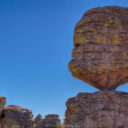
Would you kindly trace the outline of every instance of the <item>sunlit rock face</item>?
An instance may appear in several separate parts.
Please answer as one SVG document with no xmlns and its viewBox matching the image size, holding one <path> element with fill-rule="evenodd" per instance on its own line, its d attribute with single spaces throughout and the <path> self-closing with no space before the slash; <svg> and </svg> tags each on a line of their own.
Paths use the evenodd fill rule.
<svg viewBox="0 0 128 128">
<path fill-rule="evenodd" d="M 33 119 L 33 115 L 31 110 L 25 109 L 19 106 L 15 105 L 10 105 L 4 108 L 4 116 L 6 117 L 2 118 L 2 128 L 33 128 L 34 121 Z"/>
<path fill-rule="evenodd" d="M 108 91 L 104 90 L 106 91 L 95 92 L 97 93 L 81 93 L 79 94 L 75 97 L 69 99 L 66 104 L 67 108 L 65 116 L 66 118 L 64 124 L 65 124 L 65 128 L 128 128 L 128 93 L 113 91 Z"/>
<path fill-rule="evenodd" d="M 101 7 L 93 9 L 90 10 L 85 13 L 82 18 L 78 23 L 75 28 L 74 35 L 74 45 L 75 47 L 72 53 L 73 58 L 70 62 L 69 65 L 69 69 L 74 77 L 75 77 L 86 82 L 91 85 L 101 90 L 107 89 L 112 90 L 116 88 L 116 87 L 125 83 L 128 82 L 128 8 L 118 7 L 114 6 L 116 7 L 108 6 L 110 7 Z"/>
</svg>

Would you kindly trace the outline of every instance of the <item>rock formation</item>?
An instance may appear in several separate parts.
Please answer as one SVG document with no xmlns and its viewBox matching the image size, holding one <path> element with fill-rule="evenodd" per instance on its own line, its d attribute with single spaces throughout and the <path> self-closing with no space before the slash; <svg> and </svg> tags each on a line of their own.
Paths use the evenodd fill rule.
<svg viewBox="0 0 128 128">
<path fill-rule="evenodd" d="M 0 128 L 2 128 L 2 118 L 4 118 L 4 115 L 3 110 L 6 103 L 6 98 L 1 96 L 0 99 Z"/>
<path fill-rule="evenodd" d="M 56 114 L 49 114 L 44 117 L 46 118 L 44 118 L 37 123 L 35 128 L 61 128 L 61 122 L 58 115 Z"/>
<path fill-rule="evenodd" d="M 101 90 L 106 89 L 110 89 L 110 90 L 114 89 L 118 86 L 128 82 L 128 8 L 118 7 L 99 7 L 101 8 L 97 8 L 87 11 L 82 18 L 78 23 L 75 28 L 74 35 L 74 45 L 75 47 L 72 53 L 73 58 L 71 62 L 69 64 L 69 69 L 74 77 L 75 77 L 86 82 L 95 87 Z"/>
<path fill-rule="evenodd" d="M 83 17 L 75 27 L 74 38 L 74 45 L 75 47 L 72 53 L 73 58 L 69 64 L 69 69 L 74 77 L 84 81 L 97 88 L 101 90 L 101 91 L 93 93 L 81 93 L 74 97 L 69 99 L 66 104 L 67 108 L 65 115 L 65 120 L 64 122 L 65 128 L 128 128 L 128 93 L 116 91 L 114 91 L 115 88 L 127 82 L 128 82 L 128 8 L 118 7 L 108 6 L 110 7 L 103 7 L 92 9 L 86 12 Z"/>
<path fill-rule="evenodd" d="M 44 119 L 43 119 L 41 114 L 38 115 L 35 119 L 34 121 L 33 116 L 33 115 L 31 110 L 26 109 L 16 105 L 7 105 L 9 106 L 5 107 L 6 102 L 6 98 L 4 97 L 0 97 L 0 128 L 61 128 L 61 122 L 58 115 L 56 114 L 52 114 L 46 115 Z"/>
<path fill-rule="evenodd" d="M 67 107 L 65 124 L 65 128 L 128 128 L 128 93 L 114 91 L 110 91 L 104 90 L 106 91 L 102 91 L 94 93 L 81 93 L 76 96 L 77 97 L 71 98 L 69 99 L 66 104 Z"/>
<path fill-rule="evenodd" d="M 5 118 L 2 119 L 2 128 L 16 128 L 14 127 L 19 128 L 33 128 L 33 125 L 34 123 L 32 111 L 31 111 L 27 109 L 25 109 L 19 106 L 15 105 L 10 105 L 4 108 L 4 112 Z"/>
<path fill-rule="evenodd" d="M 35 117 L 35 122 L 37 126 L 39 123 L 43 118 L 41 114 L 39 114 Z"/>
<path fill-rule="evenodd" d="M 6 98 L 1 96 L 0 99 L 0 115 L 1 115 L 4 107 L 6 103 Z"/>
</svg>

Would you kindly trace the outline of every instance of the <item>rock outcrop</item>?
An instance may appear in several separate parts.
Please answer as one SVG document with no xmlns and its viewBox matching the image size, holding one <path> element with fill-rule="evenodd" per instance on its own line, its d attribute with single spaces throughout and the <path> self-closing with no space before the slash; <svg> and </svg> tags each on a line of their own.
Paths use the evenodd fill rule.
<svg viewBox="0 0 128 128">
<path fill-rule="evenodd" d="M 56 114 L 49 114 L 44 117 L 46 118 L 44 118 L 37 123 L 36 122 L 36 127 L 34 128 L 61 128 L 61 122 L 58 115 Z"/>
<path fill-rule="evenodd" d="M 69 99 L 66 104 L 67 108 L 65 115 L 65 120 L 64 122 L 65 128 L 128 128 L 128 93 L 116 91 L 114 91 L 115 88 L 127 82 L 128 82 L 128 8 L 119 7 L 115 6 L 109 6 L 107 7 L 103 7 L 92 9 L 86 12 L 82 18 L 78 23 L 75 28 L 74 35 L 74 45 L 75 47 L 72 53 L 73 58 L 69 64 L 69 69 L 74 77 L 84 81 L 97 88 L 101 90 L 101 91 L 93 93 L 81 93 L 74 97 Z"/>
<path fill-rule="evenodd" d="M 61 122 L 58 115 L 56 114 L 49 114 L 45 116 L 45 117 L 44 119 L 40 113 L 37 117 L 34 118 L 36 119 L 33 119 L 33 115 L 31 110 L 26 109 L 16 105 L 9 105 L 6 107 L 5 108 L 6 98 L 4 97 L 0 97 L 0 128 L 61 128 Z"/>
<path fill-rule="evenodd" d="M 35 124 L 38 125 L 39 123 L 43 118 L 41 114 L 38 114 L 35 118 Z"/>
<path fill-rule="evenodd" d="M 74 77 L 75 77 L 86 82 L 95 87 L 101 90 L 107 89 L 112 90 L 116 88 L 116 87 L 125 83 L 128 82 L 128 8 L 119 7 L 115 6 L 110 6 L 108 7 L 101 7 L 93 9 L 90 10 L 86 12 L 82 18 L 78 23 L 75 28 L 74 35 L 74 45 L 75 47 L 72 53 L 73 58 L 69 64 L 69 69 Z"/>
<path fill-rule="evenodd" d="M 110 91 L 106 90 L 108 91 L 102 91 L 94 93 L 81 93 L 76 96 L 77 97 L 71 98 L 69 99 L 66 104 L 67 107 L 65 124 L 65 128 L 128 128 L 128 93 L 114 91 Z"/>
<path fill-rule="evenodd" d="M 25 109 L 19 106 L 15 105 L 10 105 L 4 108 L 4 112 L 5 118 L 2 119 L 2 128 L 33 128 L 34 124 L 33 126 L 34 123 L 32 111 L 31 111 L 27 109 Z"/>
<path fill-rule="evenodd" d="M 2 118 L 4 118 L 4 114 L 3 110 L 6 103 L 6 98 L 2 96 L 0 98 L 0 128 L 2 128 Z"/>
<path fill-rule="evenodd" d="M 6 102 L 6 98 L 2 96 L 0 98 L 0 116 L 2 114 L 4 106 L 5 106 Z"/>
</svg>

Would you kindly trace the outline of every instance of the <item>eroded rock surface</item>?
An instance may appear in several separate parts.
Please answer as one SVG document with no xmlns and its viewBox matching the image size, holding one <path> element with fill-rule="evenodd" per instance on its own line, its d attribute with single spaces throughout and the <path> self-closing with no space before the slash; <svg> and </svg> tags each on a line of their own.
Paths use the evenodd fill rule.
<svg viewBox="0 0 128 128">
<path fill-rule="evenodd" d="M 58 115 L 56 114 L 49 114 L 44 117 L 46 118 L 44 118 L 39 122 L 38 123 L 37 125 L 36 123 L 36 128 L 61 128 L 61 122 Z"/>
<path fill-rule="evenodd" d="M 33 128 L 33 123 L 34 123 L 32 111 L 27 109 L 25 109 L 19 106 L 15 105 L 10 105 L 4 108 L 4 112 L 5 118 L 2 119 L 2 128 Z"/>
<path fill-rule="evenodd" d="M 2 96 L 0 98 L 0 116 L 6 103 L 6 98 Z"/>
<path fill-rule="evenodd" d="M 101 92 L 91 93 L 81 93 L 79 94 L 75 97 L 69 99 L 66 104 L 67 108 L 65 116 L 66 116 L 65 123 L 65 128 L 128 128 L 128 93 L 123 92 L 111 91 L 99 91 Z"/>
<path fill-rule="evenodd" d="M 90 10 L 86 12 L 82 18 L 78 23 L 75 28 L 74 35 L 74 45 L 75 47 L 72 53 L 73 58 L 69 64 L 69 69 L 74 77 L 75 77 L 86 82 L 95 87 L 101 90 L 107 89 L 112 90 L 116 88 L 116 87 L 125 83 L 128 82 L 128 8 L 118 7 L 108 6 L 110 7 L 101 7 L 93 9 Z"/>
<path fill-rule="evenodd" d="M 34 118 L 36 119 L 34 119 L 36 124 L 40 124 L 39 123 L 43 118 L 41 114 L 39 114 Z"/>
</svg>

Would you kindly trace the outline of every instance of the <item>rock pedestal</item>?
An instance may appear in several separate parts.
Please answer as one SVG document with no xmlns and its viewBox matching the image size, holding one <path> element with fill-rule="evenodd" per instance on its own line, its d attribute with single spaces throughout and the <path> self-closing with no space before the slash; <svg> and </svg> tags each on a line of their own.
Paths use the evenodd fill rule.
<svg viewBox="0 0 128 128">
<path fill-rule="evenodd" d="M 67 108 L 65 116 L 66 117 L 65 122 L 65 128 L 128 128 L 128 93 L 123 92 L 111 91 L 99 91 L 101 92 L 91 93 L 81 93 L 79 94 L 75 97 L 69 99 L 66 104 Z"/>
</svg>

